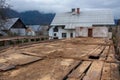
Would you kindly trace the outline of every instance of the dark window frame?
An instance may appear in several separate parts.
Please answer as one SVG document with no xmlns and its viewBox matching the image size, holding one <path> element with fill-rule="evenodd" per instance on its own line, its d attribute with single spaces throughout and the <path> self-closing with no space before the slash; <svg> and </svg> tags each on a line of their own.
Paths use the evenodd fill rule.
<svg viewBox="0 0 120 80">
<path fill-rule="evenodd" d="M 64 24 L 62 27 L 61 25 L 62 29 L 66 29 L 65 28 Z"/>
<path fill-rule="evenodd" d="M 67 33 L 62 33 L 62 38 L 67 38 Z"/>
<path fill-rule="evenodd" d="M 108 27 L 108 32 L 112 32 L 112 27 Z"/>
<path fill-rule="evenodd" d="M 58 26 L 55 26 L 55 28 L 53 28 L 53 32 L 58 32 Z"/>
<path fill-rule="evenodd" d="M 53 39 L 60 39 L 58 37 L 54 37 Z"/>
<path fill-rule="evenodd" d="M 73 38 L 73 33 L 70 33 L 70 37 Z"/>
<path fill-rule="evenodd" d="M 57 35 L 55 32 L 54 34 L 55 38 Z"/>
</svg>

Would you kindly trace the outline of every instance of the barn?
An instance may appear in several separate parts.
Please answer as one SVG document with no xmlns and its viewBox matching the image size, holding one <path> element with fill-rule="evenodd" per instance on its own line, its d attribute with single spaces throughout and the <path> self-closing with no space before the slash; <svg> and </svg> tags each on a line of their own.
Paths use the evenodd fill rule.
<svg viewBox="0 0 120 80">
<path fill-rule="evenodd" d="M 111 10 L 105 9 L 91 10 L 81 11 L 80 8 L 78 8 L 74 9 L 76 8 L 72 9 L 70 12 L 58 13 L 56 14 L 50 26 L 49 32 L 49 36 L 52 37 L 49 39 L 61 39 L 66 38 L 83 37 L 110 37 L 108 36 L 112 33 L 109 32 L 109 28 L 115 25 L 114 18 L 113 14 Z"/>
</svg>

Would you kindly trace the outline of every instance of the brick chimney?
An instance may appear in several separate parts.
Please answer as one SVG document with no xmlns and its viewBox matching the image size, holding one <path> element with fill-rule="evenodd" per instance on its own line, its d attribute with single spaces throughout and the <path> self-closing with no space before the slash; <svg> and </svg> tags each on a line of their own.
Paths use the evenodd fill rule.
<svg viewBox="0 0 120 80">
<path fill-rule="evenodd" d="M 80 8 L 77 8 L 77 14 L 80 14 Z"/>
</svg>

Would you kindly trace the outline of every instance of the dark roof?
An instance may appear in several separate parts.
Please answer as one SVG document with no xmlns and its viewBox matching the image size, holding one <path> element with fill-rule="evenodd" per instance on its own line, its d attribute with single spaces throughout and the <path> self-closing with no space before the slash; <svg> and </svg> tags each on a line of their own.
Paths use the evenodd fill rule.
<svg viewBox="0 0 120 80">
<path fill-rule="evenodd" d="M 120 19 L 118 19 L 117 25 L 120 25 Z"/>
<path fill-rule="evenodd" d="M 5 23 L 3 31 L 4 30 L 8 30 L 19 20 L 24 24 L 20 18 L 10 18 L 12 19 L 7 19 L 6 23 Z"/>
</svg>

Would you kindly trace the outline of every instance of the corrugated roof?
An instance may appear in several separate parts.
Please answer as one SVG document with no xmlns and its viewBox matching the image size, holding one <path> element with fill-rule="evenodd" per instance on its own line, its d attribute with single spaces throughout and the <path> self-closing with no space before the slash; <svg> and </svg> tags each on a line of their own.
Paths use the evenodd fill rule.
<svg viewBox="0 0 120 80">
<path fill-rule="evenodd" d="M 0 34 L 4 36 L 8 36 L 6 35 L 8 34 L 0 30 Z"/>
<path fill-rule="evenodd" d="M 4 26 L 5 30 L 9 30 L 15 23 L 19 18 L 10 18 L 12 19 L 7 19 L 7 20 Z"/>
<path fill-rule="evenodd" d="M 68 25 L 65 27 L 69 29 L 70 27 L 73 28 L 78 27 L 76 26 L 88 27 L 94 25 L 114 25 L 115 23 L 114 22 L 114 18 L 111 10 L 92 10 L 90 11 L 81 11 L 80 14 L 74 14 L 74 16 L 71 12 L 61 13 L 56 14 L 51 24 L 52 25 Z M 67 26 L 70 25 L 72 26 Z"/>
</svg>

